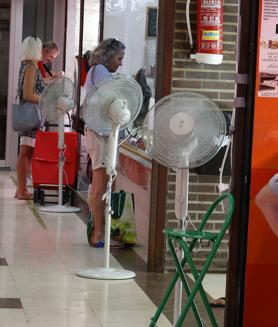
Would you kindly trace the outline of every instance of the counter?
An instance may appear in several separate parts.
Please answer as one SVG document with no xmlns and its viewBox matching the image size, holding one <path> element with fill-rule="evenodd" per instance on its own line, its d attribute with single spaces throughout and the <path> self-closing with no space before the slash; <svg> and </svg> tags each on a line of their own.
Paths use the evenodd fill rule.
<svg viewBox="0 0 278 327">
<path fill-rule="evenodd" d="M 125 143 L 120 146 L 119 153 L 119 167 L 115 185 L 116 191 L 123 190 L 134 193 L 135 207 L 135 216 L 137 233 L 138 243 L 139 245 L 148 246 L 149 224 L 150 201 L 151 189 L 151 182 L 152 160 L 143 150 L 127 143 Z"/>
</svg>

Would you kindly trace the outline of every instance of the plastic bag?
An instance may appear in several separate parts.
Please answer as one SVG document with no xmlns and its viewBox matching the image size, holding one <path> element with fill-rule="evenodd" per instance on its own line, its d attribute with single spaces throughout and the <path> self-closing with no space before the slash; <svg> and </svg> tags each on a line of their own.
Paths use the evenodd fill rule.
<svg viewBox="0 0 278 327">
<path fill-rule="evenodd" d="M 111 223 L 111 236 L 115 239 L 120 241 L 128 245 L 135 245 L 137 240 L 136 227 L 135 218 L 134 193 L 125 193 L 125 200 L 123 210 L 121 216 L 118 218 L 112 218 Z"/>
<path fill-rule="evenodd" d="M 136 244 L 137 238 L 135 218 L 134 194 L 126 192 L 122 190 L 119 192 L 113 192 L 111 199 L 111 205 L 113 212 L 111 220 L 111 237 L 127 245 L 131 246 Z M 87 219 L 87 234 L 88 242 L 90 242 L 92 231 L 93 233 L 93 217 L 91 209 Z"/>
</svg>

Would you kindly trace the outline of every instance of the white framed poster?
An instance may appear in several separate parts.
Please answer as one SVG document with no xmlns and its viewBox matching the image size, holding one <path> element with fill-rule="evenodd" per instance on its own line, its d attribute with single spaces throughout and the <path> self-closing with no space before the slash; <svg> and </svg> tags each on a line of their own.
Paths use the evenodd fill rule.
<svg viewBox="0 0 278 327">
<path fill-rule="evenodd" d="M 259 48 L 259 72 L 260 76 L 259 83 L 259 97 L 278 97 L 278 0 L 263 0 L 262 3 L 261 28 L 260 37 Z"/>
</svg>

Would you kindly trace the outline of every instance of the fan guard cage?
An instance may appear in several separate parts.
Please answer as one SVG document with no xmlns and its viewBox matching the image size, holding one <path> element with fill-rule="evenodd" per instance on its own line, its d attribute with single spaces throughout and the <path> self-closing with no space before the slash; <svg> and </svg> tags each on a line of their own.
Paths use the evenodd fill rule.
<svg viewBox="0 0 278 327">
<path fill-rule="evenodd" d="M 84 120 L 88 128 L 102 135 L 109 135 L 113 128 L 111 119 L 110 119 L 108 114 L 109 106 L 115 99 L 123 99 L 127 101 L 127 106 L 131 114 L 130 120 L 127 123 L 120 126 L 120 130 L 126 128 L 130 122 L 134 121 L 140 111 L 142 104 L 142 91 L 140 85 L 132 78 L 126 75 L 119 74 L 114 76 L 112 80 L 102 82 L 99 86 L 91 90 L 86 97 L 82 106 Z"/>
<path fill-rule="evenodd" d="M 69 99 L 75 100 L 75 92 L 73 82 L 67 77 L 63 77 L 54 80 L 47 85 L 42 94 L 39 106 L 40 106 L 41 111 L 44 119 L 49 122 L 56 121 L 59 117 L 59 113 L 56 107 L 57 100 L 60 96 L 71 98 Z"/>
<path fill-rule="evenodd" d="M 194 168 L 202 165 L 207 162 L 216 155 L 220 148 L 226 134 L 226 125 L 225 118 L 222 112 L 216 104 L 206 97 L 196 93 L 186 92 L 178 92 L 167 96 L 158 101 L 148 113 L 144 121 L 143 128 L 143 139 L 147 151 L 155 161 L 167 167 L 176 168 Z M 171 122 L 176 118 L 180 123 L 185 117 L 185 123 L 192 129 L 190 133 L 182 134 L 183 130 L 172 131 Z"/>
</svg>

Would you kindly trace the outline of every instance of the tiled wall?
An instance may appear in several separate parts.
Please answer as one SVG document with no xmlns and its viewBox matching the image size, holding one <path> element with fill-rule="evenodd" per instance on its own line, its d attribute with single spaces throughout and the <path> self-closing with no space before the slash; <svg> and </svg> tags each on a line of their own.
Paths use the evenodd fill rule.
<svg viewBox="0 0 278 327">
<path fill-rule="evenodd" d="M 185 17 L 186 0 L 176 0 L 176 7 L 175 30 L 175 39 L 173 57 L 173 67 L 172 92 L 179 91 L 188 91 L 201 93 L 217 103 L 223 111 L 232 111 L 235 87 L 236 55 L 236 49 L 238 10 L 238 0 L 224 0 L 224 59 L 221 65 L 215 66 L 196 63 L 189 59 L 189 44 Z M 205 211 L 218 195 L 218 176 L 203 176 L 195 174 L 191 174 L 190 178 L 189 195 L 189 214 L 194 225 L 197 225 Z M 167 226 L 176 227 L 177 223 L 174 212 L 175 173 L 169 170 L 169 181 L 167 203 Z M 228 235 L 226 235 L 224 240 L 211 267 L 211 271 L 225 271 L 227 262 L 228 252 Z M 224 210 L 221 206 L 216 212 L 210 220 L 210 226 L 211 230 L 217 230 L 217 227 L 223 222 Z M 194 41 L 196 34 L 196 1 L 192 1 L 190 5 L 193 36 Z M 208 250 L 204 245 L 194 255 L 196 262 L 202 263 Z M 168 251 L 167 250 L 165 270 L 171 270 L 174 266 Z"/>
</svg>

